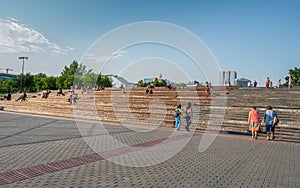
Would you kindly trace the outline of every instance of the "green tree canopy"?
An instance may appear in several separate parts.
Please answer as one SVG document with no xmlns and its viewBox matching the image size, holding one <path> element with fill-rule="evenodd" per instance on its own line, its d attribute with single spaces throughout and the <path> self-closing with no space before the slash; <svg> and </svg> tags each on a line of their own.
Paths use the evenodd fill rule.
<svg viewBox="0 0 300 188">
<path fill-rule="evenodd" d="M 289 69 L 289 75 L 292 76 L 292 82 L 293 86 L 300 86 L 300 68 L 295 67 L 294 69 Z M 288 84 L 289 76 L 286 76 L 285 78 L 286 82 L 285 86 L 286 85 Z"/>
<path fill-rule="evenodd" d="M 31 75 L 30 73 L 26 73 L 23 77 L 21 74 L 17 75 L 14 79 L 10 80 L 0 80 L 0 93 L 5 93 L 10 92 L 12 93 L 20 91 L 21 86 L 21 82 L 23 79 L 23 87 L 26 92 L 33 92 L 48 89 L 55 90 L 60 88 L 65 89 L 69 89 L 75 83 L 81 85 L 92 85 L 96 84 L 102 87 L 112 87 L 112 81 L 109 77 L 99 74 L 95 74 L 91 69 L 86 71 L 86 66 L 78 63 L 77 61 L 73 61 L 69 66 L 65 66 L 63 71 L 62 71 L 60 76 L 56 77 L 52 76 L 48 76 L 43 73 L 39 73 L 35 75 Z"/>
<path fill-rule="evenodd" d="M 112 80 L 107 76 L 101 75 L 101 73 L 100 73 L 97 78 L 97 85 L 101 87 L 112 87 Z"/>
<path fill-rule="evenodd" d="M 71 87 L 75 83 L 81 85 L 82 83 L 82 78 L 86 73 L 90 73 L 92 72 L 91 68 L 90 70 L 86 70 L 86 66 L 81 63 L 80 64 L 76 61 L 73 61 L 68 68 L 68 66 L 65 66 L 63 71 L 62 71 L 60 76 L 57 78 L 56 82 L 56 86 L 59 88 L 63 88 L 67 89 Z"/>
</svg>

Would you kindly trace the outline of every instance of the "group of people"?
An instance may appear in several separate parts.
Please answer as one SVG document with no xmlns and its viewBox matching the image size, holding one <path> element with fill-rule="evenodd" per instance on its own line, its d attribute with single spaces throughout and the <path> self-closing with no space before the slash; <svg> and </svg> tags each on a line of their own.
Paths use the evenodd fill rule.
<svg viewBox="0 0 300 188">
<path fill-rule="evenodd" d="M 6 100 L 10 101 L 11 99 L 11 94 L 9 91 L 5 96 L 1 96 L 0 99 L 1 100 Z"/>
<path fill-rule="evenodd" d="M 272 88 L 273 86 L 273 82 L 269 79 L 271 78 L 267 77 L 265 83 L 265 88 Z M 257 82 L 258 81 L 254 80 L 253 85 L 251 81 L 250 80 L 247 84 L 248 87 L 257 87 Z M 292 80 L 293 80 L 292 76 L 290 76 L 288 82 L 288 89 L 291 89 L 292 87 Z M 280 88 L 282 84 L 281 81 L 281 80 L 280 78 L 277 82 L 277 85 L 274 86 L 274 88 Z"/>
<path fill-rule="evenodd" d="M 267 89 L 273 87 L 273 83 L 268 76 L 266 79 L 265 86 Z M 280 88 L 281 84 L 281 79 L 279 79 L 277 83 L 277 89 L 278 88 Z M 274 86 L 275 87 L 276 89 L 276 86 Z"/>
<path fill-rule="evenodd" d="M 185 111 L 182 110 L 182 108 L 181 104 L 178 105 L 174 113 L 175 121 L 175 130 L 178 131 L 180 130 L 181 122 L 181 118 L 182 114 L 185 114 L 186 122 L 185 130 L 188 131 L 191 129 L 189 128 L 192 122 L 192 106 L 190 102 L 189 102 L 186 108 L 185 107 Z"/>
<path fill-rule="evenodd" d="M 262 121 L 260 121 L 259 113 L 255 106 L 253 107 L 251 111 L 249 113 L 248 120 L 248 124 L 250 129 L 252 133 L 252 139 L 257 139 L 258 133 L 259 132 L 261 131 L 263 122 L 265 125 L 266 133 L 267 135 L 266 140 L 276 139 L 275 138 L 275 127 L 278 125 L 279 121 L 277 113 L 275 110 L 273 110 L 271 106 L 267 106 L 265 111 L 264 114 Z"/>
<path fill-rule="evenodd" d="M 278 124 L 279 123 L 279 119 L 276 111 L 272 109 L 272 107 L 271 106 L 267 106 L 262 121 L 261 120 L 259 116 L 259 113 L 256 107 L 253 107 L 251 111 L 249 112 L 248 121 L 249 129 L 251 130 L 252 134 L 252 139 L 257 139 L 258 133 L 259 132 L 261 132 L 263 123 L 265 125 L 266 135 L 267 135 L 266 140 L 271 140 L 275 139 L 275 128 Z M 180 103 L 175 110 L 174 114 L 175 120 L 175 130 L 179 132 L 182 123 L 181 122 L 181 116 L 185 117 L 186 121 L 185 131 L 189 131 L 190 130 L 190 126 L 192 122 L 192 106 L 190 102 L 189 102 L 185 109 L 182 109 L 182 105 Z"/>
<path fill-rule="evenodd" d="M 273 83 L 272 82 L 268 76 L 266 79 L 265 86 L 267 89 L 273 87 Z M 292 87 L 292 80 L 293 80 L 292 76 L 289 76 L 288 83 L 288 89 L 291 89 Z M 280 88 L 281 86 L 281 79 L 279 79 L 277 83 L 277 86 L 274 86 L 275 87 Z"/>
</svg>

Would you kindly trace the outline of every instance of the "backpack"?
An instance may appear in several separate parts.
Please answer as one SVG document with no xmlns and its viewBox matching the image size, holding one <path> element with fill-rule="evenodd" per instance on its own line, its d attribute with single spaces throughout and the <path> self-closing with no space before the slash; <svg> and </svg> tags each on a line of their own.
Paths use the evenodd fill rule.
<svg viewBox="0 0 300 188">
<path fill-rule="evenodd" d="M 279 120 L 278 117 L 275 116 L 273 121 L 273 125 L 278 125 L 279 124 Z"/>
<path fill-rule="evenodd" d="M 179 115 L 179 111 L 176 109 L 174 113 L 174 117 L 178 117 Z"/>
</svg>

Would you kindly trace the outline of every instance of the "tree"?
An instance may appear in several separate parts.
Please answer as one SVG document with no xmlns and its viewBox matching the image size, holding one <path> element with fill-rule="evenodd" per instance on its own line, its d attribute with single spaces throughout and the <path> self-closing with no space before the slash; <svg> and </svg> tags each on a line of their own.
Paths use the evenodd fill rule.
<svg viewBox="0 0 300 188">
<path fill-rule="evenodd" d="M 87 73 L 91 73 L 92 71 L 91 69 L 87 71 L 85 65 L 81 65 L 83 64 L 81 62 L 79 65 L 77 61 L 73 61 L 68 68 L 68 66 L 63 67 L 65 68 L 64 69 L 61 73 L 61 75 L 57 78 L 56 82 L 56 86 L 59 88 L 70 88 L 75 83 L 79 85 L 83 84 L 82 83 L 82 77 Z"/>
<path fill-rule="evenodd" d="M 95 85 L 97 83 L 97 79 L 98 75 L 92 72 L 90 72 L 86 73 L 83 77 L 82 75 L 82 84 L 87 85 L 85 86 L 91 85 Z"/>
<path fill-rule="evenodd" d="M 56 84 L 57 77 L 51 76 L 47 77 L 45 77 L 42 79 L 45 87 L 44 89 L 48 89 L 55 90 L 59 88 L 57 87 Z"/>
<path fill-rule="evenodd" d="M 15 85 L 13 80 L 1 80 L 0 83 L 0 93 L 4 93 L 11 92 L 13 93 L 18 91 L 21 88 L 17 87 L 14 87 Z"/>
<path fill-rule="evenodd" d="M 0 93 L 13 92 L 11 93 L 20 91 L 21 83 L 23 87 L 26 92 L 33 92 L 41 90 L 50 89 L 52 90 L 60 88 L 65 89 L 70 88 L 75 83 L 80 85 L 82 84 L 87 85 L 91 85 L 98 84 L 103 87 L 112 87 L 112 81 L 109 77 L 96 74 L 91 70 L 86 70 L 86 66 L 78 63 L 77 61 L 73 61 L 69 66 L 65 66 L 59 77 L 49 76 L 43 73 L 39 73 L 35 75 L 28 73 L 22 76 L 21 74 L 16 76 L 13 80 L 0 80 Z"/>
<path fill-rule="evenodd" d="M 37 91 L 45 89 L 45 85 L 43 79 L 43 78 L 47 77 L 46 74 L 40 73 L 36 75 L 34 75 L 34 80 L 33 78 L 35 88 Z"/>
<path fill-rule="evenodd" d="M 167 84 L 165 80 L 162 80 L 160 81 L 156 78 L 153 83 L 154 86 L 157 87 L 165 87 Z"/>
<path fill-rule="evenodd" d="M 107 76 L 101 75 L 101 73 L 100 73 L 97 78 L 97 85 L 101 87 L 112 87 L 112 80 Z"/>
<path fill-rule="evenodd" d="M 140 80 L 138 83 L 138 87 L 145 87 L 149 84 L 148 83 L 144 83 L 143 80 Z"/>
<path fill-rule="evenodd" d="M 36 91 L 34 83 L 34 76 L 29 73 L 26 73 L 23 77 L 23 87 L 26 92 L 32 92 Z"/>
<path fill-rule="evenodd" d="M 294 69 L 289 69 L 289 75 L 292 76 L 293 80 L 292 78 L 292 85 L 295 86 L 300 86 L 300 68 L 295 67 Z M 286 82 L 287 83 L 283 84 L 287 86 L 289 78 L 289 76 L 287 76 L 285 78 Z"/>
</svg>

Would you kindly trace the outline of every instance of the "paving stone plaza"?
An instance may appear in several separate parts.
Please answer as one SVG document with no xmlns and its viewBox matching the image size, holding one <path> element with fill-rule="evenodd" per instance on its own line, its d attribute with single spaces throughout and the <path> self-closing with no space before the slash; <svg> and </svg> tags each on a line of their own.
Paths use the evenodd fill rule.
<svg viewBox="0 0 300 188">
<path fill-rule="evenodd" d="M 164 144 L 163 140 L 173 134 L 173 128 L 160 128 L 150 131 L 136 131 L 120 126 L 108 123 L 105 127 L 107 134 L 100 134 L 96 131 L 83 135 L 79 130 L 74 119 L 50 118 L 39 116 L 31 116 L 11 113 L 1 112 L 0 117 L 0 183 L 1 187 L 296 187 L 300 187 L 300 144 L 296 142 L 265 141 L 264 135 L 253 141 L 249 136 L 224 134 L 218 134 L 212 144 L 203 152 L 199 152 L 199 145 L 204 133 L 191 133 L 179 130 L 180 134 Z M 189 138 L 185 146 L 169 158 L 156 164 L 141 166 L 134 166 L 118 164 L 114 159 L 122 161 L 124 155 L 129 161 L 131 154 L 141 152 L 146 148 L 159 144 L 173 146 L 178 140 Z M 108 145 L 102 141 L 108 134 L 121 142 L 133 147 L 129 148 L 125 146 L 112 150 L 102 150 L 98 155 L 87 141 L 88 139 Z M 97 127 L 98 123 L 86 122 L 86 126 Z M 146 156 L 141 154 L 140 159 Z"/>
</svg>

